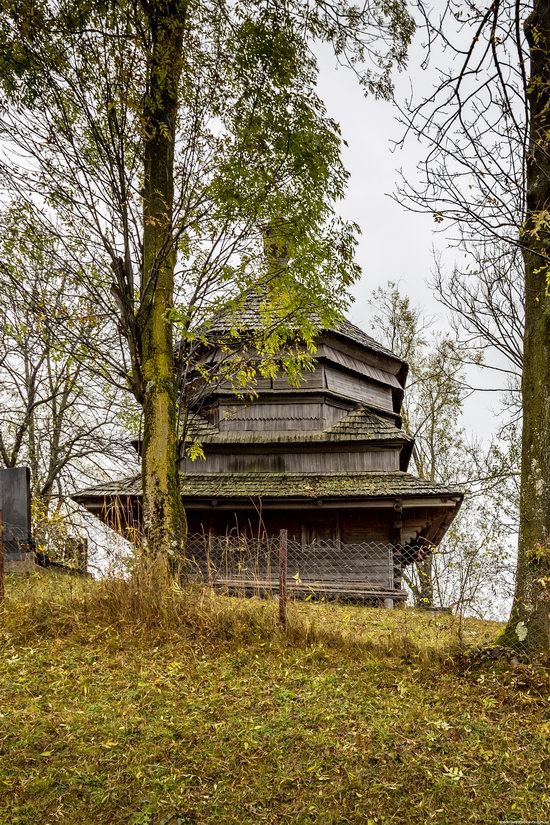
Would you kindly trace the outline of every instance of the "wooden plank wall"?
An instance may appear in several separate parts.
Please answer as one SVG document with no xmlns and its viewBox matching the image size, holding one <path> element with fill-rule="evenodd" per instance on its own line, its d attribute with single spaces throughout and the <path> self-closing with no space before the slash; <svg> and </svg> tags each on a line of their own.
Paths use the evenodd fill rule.
<svg viewBox="0 0 550 825">
<path fill-rule="evenodd" d="M 324 367 L 319 364 L 311 371 L 303 371 L 299 386 L 291 385 L 286 375 L 280 375 L 274 378 L 265 378 L 258 376 L 254 379 L 253 388 L 256 390 L 263 391 L 275 389 L 284 390 L 292 389 L 298 392 L 302 388 L 314 389 L 319 388 L 324 388 L 325 384 L 324 373 Z M 219 384 L 219 390 L 228 390 L 233 391 L 234 387 L 230 381 L 224 381 Z"/>
<path fill-rule="evenodd" d="M 329 399 L 325 399 L 322 412 L 323 418 L 323 428 L 328 429 L 350 413 L 355 408 L 355 404 L 351 404 L 348 406 L 341 406 Z"/>
<path fill-rule="evenodd" d="M 354 375 L 326 365 L 325 370 L 327 389 L 354 400 L 372 404 L 388 411 L 393 411 L 393 405 L 391 388 L 374 383 L 358 375 Z"/>
<path fill-rule="evenodd" d="M 257 401 L 252 404 L 237 405 L 233 403 L 220 403 L 219 421 L 218 425 L 221 431 L 256 431 L 305 430 L 320 429 L 322 425 L 322 402 L 305 402 L 285 400 L 279 401 Z"/>
<path fill-rule="evenodd" d="M 360 452 L 355 450 L 351 444 L 349 450 L 340 450 L 332 452 L 285 452 L 274 449 L 270 452 L 255 452 L 243 451 L 242 454 L 214 452 L 207 445 L 206 461 L 192 461 L 184 458 L 180 463 L 181 470 L 192 475 L 200 475 L 223 472 L 238 473 L 261 472 L 314 473 L 325 474 L 346 471 L 399 470 L 399 450 L 390 448 Z"/>
<path fill-rule="evenodd" d="M 375 542 L 383 545 L 389 543 L 393 524 L 393 510 L 389 508 L 359 510 L 352 508 L 324 509 L 319 506 L 315 508 L 264 510 L 251 507 L 233 511 L 219 509 L 215 507 L 201 509 L 187 508 L 189 533 L 212 533 L 218 535 L 237 534 L 241 533 L 250 536 L 277 535 L 280 529 L 287 529 L 289 538 L 307 544 L 317 540 L 340 540 L 345 543 Z"/>
</svg>

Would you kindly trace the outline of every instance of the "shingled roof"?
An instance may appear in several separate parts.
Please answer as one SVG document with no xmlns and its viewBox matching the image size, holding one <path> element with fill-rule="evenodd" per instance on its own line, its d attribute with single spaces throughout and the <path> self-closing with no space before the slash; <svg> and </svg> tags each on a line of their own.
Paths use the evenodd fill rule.
<svg viewBox="0 0 550 825">
<path fill-rule="evenodd" d="M 326 430 L 250 430 L 246 431 L 238 430 L 221 431 L 198 414 L 190 421 L 188 440 L 197 439 L 206 444 L 245 444 L 350 442 L 380 442 L 407 443 L 415 441 L 402 430 L 397 428 L 394 422 L 383 416 L 375 413 L 363 404 L 359 406 Z"/>
<path fill-rule="evenodd" d="M 232 304 L 209 321 L 209 331 L 214 332 L 225 332 L 230 328 L 242 331 L 256 331 L 262 329 L 261 312 L 262 296 L 261 291 L 251 288 L 244 292 L 242 296 L 235 299 Z M 339 323 L 332 325 L 324 331 L 333 333 L 401 363 L 404 363 L 403 359 L 382 345 L 358 327 L 346 319 L 342 319 Z M 321 327 L 320 318 L 316 320 Z M 313 315 L 314 321 L 317 316 Z"/>
<path fill-rule="evenodd" d="M 332 326 L 327 331 L 335 333 L 345 338 L 349 339 L 366 347 L 371 350 L 379 353 L 403 363 L 403 359 L 382 345 L 358 327 L 345 318 L 339 324 Z"/>
<path fill-rule="evenodd" d="M 365 438 L 369 440 L 395 440 L 414 441 L 404 431 L 397 428 L 394 422 L 385 417 L 377 414 L 364 405 L 359 405 L 356 409 L 340 420 L 327 431 L 330 440 L 344 440 L 348 437 L 354 440 Z"/>
<path fill-rule="evenodd" d="M 463 492 L 460 488 L 423 480 L 402 471 L 360 472 L 334 473 L 329 475 L 294 473 L 264 473 L 188 474 L 181 479 L 180 485 L 183 502 L 198 499 L 310 499 L 333 498 L 337 499 L 415 497 L 462 498 Z M 141 476 L 133 476 L 117 482 L 109 482 L 84 489 L 74 496 L 75 500 L 83 503 L 95 499 L 100 501 L 114 497 L 138 497 L 142 495 Z"/>
</svg>

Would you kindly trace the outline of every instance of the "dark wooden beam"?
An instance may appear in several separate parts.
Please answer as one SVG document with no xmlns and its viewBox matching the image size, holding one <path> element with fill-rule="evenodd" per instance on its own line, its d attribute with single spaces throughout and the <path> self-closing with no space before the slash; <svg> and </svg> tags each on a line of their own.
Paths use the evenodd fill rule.
<svg viewBox="0 0 550 825">
<path fill-rule="evenodd" d="M 393 579 L 395 589 L 399 589 L 401 585 L 401 579 L 402 561 L 401 557 L 402 539 L 402 529 L 403 523 L 402 519 L 403 511 L 403 504 L 401 498 L 395 498 L 393 508 L 393 523 L 391 533 L 391 541 L 393 545 Z"/>
</svg>

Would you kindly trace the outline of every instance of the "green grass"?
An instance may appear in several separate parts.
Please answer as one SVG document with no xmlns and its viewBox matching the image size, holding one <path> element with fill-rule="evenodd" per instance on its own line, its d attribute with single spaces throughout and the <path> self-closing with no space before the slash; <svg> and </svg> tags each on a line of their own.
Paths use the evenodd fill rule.
<svg viewBox="0 0 550 825">
<path fill-rule="evenodd" d="M 5 825 L 90 824 L 167 825 L 201 823 L 459 823 L 550 819 L 549 675 L 522 664 L 490 663 L 476 669 L 457 664 L 457 645 L 487 644 L 497 635 L 500 625 L 469 620 L 460 630 L 454 620 L 405 610 L 390 611 L 310 604 L 293 607 L 286 637 L 276 629 L 276 606 L 269 602 L 217 598 L 208 593 L 173 594 L 144 606 L 128 584 L 87 582 L 40 575 L 24 581 L 10 579 L 0 621 L 0 824 Z"/>
</svg>

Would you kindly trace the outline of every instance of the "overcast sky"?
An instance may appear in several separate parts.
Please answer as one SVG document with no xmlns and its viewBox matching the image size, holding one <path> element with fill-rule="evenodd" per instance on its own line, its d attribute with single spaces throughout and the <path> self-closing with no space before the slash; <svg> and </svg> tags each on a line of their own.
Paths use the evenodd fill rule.
<svg viewBox="0 0 550 825">
<path fill-rule="evenodd" d="M 329 115 L 339 122 L 348 147 L 344 147 L 343 160 L 351 175 L 346 199 L 340 210 L 343 216 L 356 222 L 362 230 L 357 257 L 363 271 L 362 279 L 353 290 L 355 300 L 350 313 L 351 319 L 369 332 L 369 308 L 367 302 L 372 291 L 389 280 L 399 281 L 401 289 L 426 315 L 435 316 L 439 329 L 450 328 L 446 312 L 437 302 L 428 284 L 433 267 L 433 247 L 442 252 L 444 265 L 451 268 L 459 253 L 448 245 L 431 216 L 409 212 L 390 197 L 398 181 L 400 167 L 406 176 L 416 178 L 416 164 L 423 159 L 423 150 L 414 137 L 410 137 L 403 149 L 394 149 L 391 143 L 402 136 L 402 127 L 396 120 L 397 112 L 392 103 L 365 97 L 351 71 L 338 66 L 329 47 L 318 50 L 320 70 L 319 91 L 326 104 Z M 489 438 L 499 424 L 492 411 L 499 407 L 497 394 L 478 393 L 465 404 L 464 424 L 471 433 L 483 439 Z M 430 90 L 437 79 L 436 72 L 423 71 L 421 66 L 422 44 L 418 41 L 413 45 L 407 70 L 396 75 L 396 96 L 403 100 L 413 87 L 416 99 Z M 470 372 L 470 380 L 478 386 L 495 385 L 495 377 L 485 371 Z"/>
<path fill-rule="evenodd" d="M 365 97 L 351 71 L 337 65 L 331 50 L 327 47 L 318 53 L 321 71 L 319 89 L 330 115 L 339 122 L 348 147 L 344 147 L 343 160 L 351 174 L 347 197 L 342 209 L 344 216 L 358 222 L 362 232 L 357 258 L 363 269 L 363 278 L 354 291 L 356 301 L 352 311 L 353 321 L 367 323 L 366 300 L 370 292 L 390 279 L 402 281 L 404 288 L 430 311 L 439 311 L 426 284 L 432 265 L 431 250 L 434 240 L 441 246 L 444 240 L 433 233 L 436 226 L 431 216 L 410 213 L 389 197 L 398 180 L 397 168 L 402 167 L 406 174 L 414 176 L 416 163 L 422 158 L 421 148 L 412 137 L 404 149 L 392 151 L 392 142 L 401 136 L 402 128 L 396 121 L 396 108 L 389 102 Z M 404 96 L 408 91 L 410 82 L 428 88 L 426 74 L 418 67 L 418 54 L 415 48 L 408 70 L 396 76 L 396 93 Z"/>
</svg>

